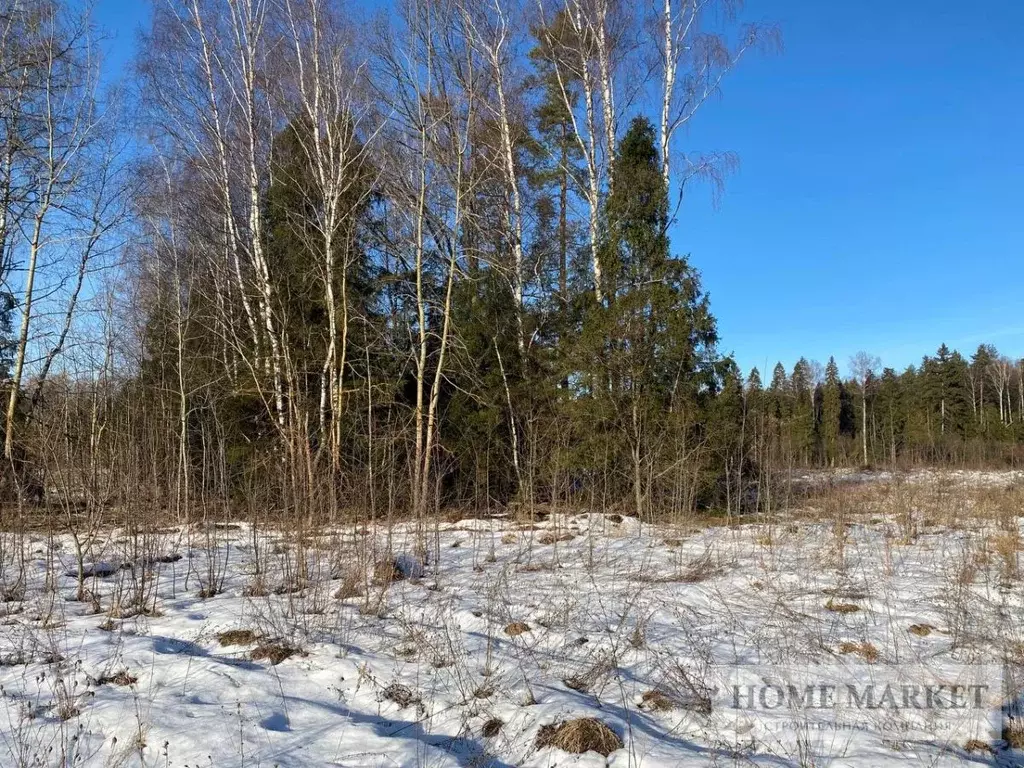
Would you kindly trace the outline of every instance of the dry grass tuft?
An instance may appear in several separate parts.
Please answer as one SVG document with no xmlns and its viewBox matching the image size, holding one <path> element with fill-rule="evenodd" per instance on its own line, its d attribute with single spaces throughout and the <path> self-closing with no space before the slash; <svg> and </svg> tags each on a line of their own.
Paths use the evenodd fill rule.
<svg viewBox="0 0 1024 768">
<path fill-rule="evenodd" d="M 267 643 L 259 646 L 251 652 L 250 658 L 255 661 L 267 659 L 272 665 L 276 665 L 299 653 L 300 650 L 291 646 L 280 643 Z"/>
<path fill-rule="evenodd" d="M 123 687 L 133 685 L 138 681 L 137 676 L 130 674 L 127 670 L 123 670 L 113 675 L 103 675 L 96 680 L 97 685 L 102 685 L 111 684 Z"/>
<path fill-rule="evenodd" d="M 827 588 L 821 591 L 823 594 L 829 597 L 853 601 L 866 599 L 869 595 L 867 591 L 851 587 L 838 587 L 834 588 Z"/>
<path fill-rule="evenodd" d="M 725 572 L 724 568 L 712 555 L 710 551 L 707 551 L 690 563 L 681 573 L 678 580 L 684 583 L 699 583 L 721 575 Z"/>
<path fill-rule="evenodd" d="M 539 536 L 537 540 L 540 545 L 549 545 L 558 542 L 565 542 L 573 540 L 575 537 L 571 532 L 564 532 L 559 534 L 554 532 L 545 532 Z"/>
<path fill-rule="evenodd" d="M 880 656 L 879 652 L 875 646 L 869 642 L 865 641 L 860 643 L 850 642 L 841 642 L 839 649 L 840 654 L 854 654 L 859 656 L 865 661 L 869 663 L 873 663 L 877 661 Z"/>
<path fill-rule="evenodd" d="M 615 666 L 612 657 L 601 654 L 592 665 L 578 674 L 564 678 L 562 682 L 567 687 L 581 693 L 589 693 L 594 686 L 603 678 L 614 670 Z"/>
<path fill-rule="evenodd" d="M 830 598 L 825 606 L 826 610 L 844 615 L 856 612 L 861 610 L 859 606 L 849 603 L 836 602 L 835 600 Z"/>
<path fill-rule="evenodd" d="M 396 703 L 400 708 L 404 708 L 415 705 L 421 704 L 421 698 L 407 686 L 397 683 L 392 683 L 383 690 L 380 695 L 381 700 L 387 700 Z"/>
<path fill-rule="evenodd" d="M 1002 738 L 1010 749 L 1019 750 L 1024 750 L 1024 719 L 1011 717 L 1007 717 L 1002 729 Z"/>
<path fill-rule="evenodd" d="M 993 747 L 985 742 L 976 739 L 972 739 L 965 744 L 964 749 L 966 752 L 971 753 L 995 754 Z"/>
<path fill-rule="evenodd" d="M 223 632 L 217 635 L 217 640 L 221 646 L 242 645 L 249 645 L 254 644 L 259 641 L 259 636 L 256 632 L 246 629 L 236 629 Z"/>
<path fill-rule="evenodd" d="M 508 635 L 514 637 L 531 631 L 530 626 L 523 622 L 513 622 L 505 626 L 504 631 Z"/>
<path fill-rule="evenodd" d="M 642 696 L 639 708 L 646 711 L 669 711 L 674 709 L 678 706 L 675 700 L 663 692 L 655 689 L 645 692 Z"/>
<path fill-rule="evenodd" d="M 925 637 L 931 634 L 936 629 L 934 626 L 927 624 L 914 624 L 909 627 L 908 631 L 912 634 L 919 637 Z"/>
<path fill-rule="evenodd" d="M 363 585 L 359 574 L 354 572 L 349 572 L 343 577 L 339 586 L 334 595 L 335 599 L 342 600 L 362 596 L 363 592 Z"/>
<path fill-rule="evenodd" d="M 499 734 L 505 722 L 497 718 L 490 718 L 483 726 L 481 731 L 483 738 L 493 738 Z"/>
<path fill-rule="evenodd" d="M 587 717 L 542 726 L 537 735 L 535 743 L 536 748 L 554 747 L 568 753 L 579 755 L 592 751 L 606 757 L 616 750 L 623 748 L 623 743 L 620 737 L 606 725 L 597 719 Z"/>
<path fill-rule="evenodd" d="M 373 580 L 375 584 L 385 586 L 395 582 L 404 580 L 406 577 L 398 562 L 391 557 L 390 559 L 382 560 L 374 564 L 373 573 Z"/>
</svg>

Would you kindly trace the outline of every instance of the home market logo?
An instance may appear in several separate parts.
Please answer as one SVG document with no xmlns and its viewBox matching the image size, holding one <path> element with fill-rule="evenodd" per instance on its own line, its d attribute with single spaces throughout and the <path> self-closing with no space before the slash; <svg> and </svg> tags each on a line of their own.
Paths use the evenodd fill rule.
<svg viewBox="0 0 1024 768">
<path fill-rule="evenodd" d="M 861 664 L 802 666 L 790 665 L 737 665 L 716 667 L 713 673 L 717 679 L 712 689 L 713 710 L 753 744 L 788 743 L 793 735 L 806 740 L 811 732 L 830 734 L 823 745 L 829 755 L 849 749 L 853 740 L 873 740 L 929 742 L 945 747 L 961 747 L 972 742 L 990 743 L 999 737 L 1004 689 L 1002 668 L 998 665 L 893 665 Z M 846 739 L 836 739 L 836 732 L 848 732 Z"/>
</svg>

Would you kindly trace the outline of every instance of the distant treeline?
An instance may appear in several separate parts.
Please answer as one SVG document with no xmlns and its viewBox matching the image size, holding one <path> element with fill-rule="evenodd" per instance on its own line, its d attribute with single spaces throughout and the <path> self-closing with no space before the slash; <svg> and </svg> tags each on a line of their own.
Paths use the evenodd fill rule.
<svg viewBox="0 0 1024 768">
<path fill-rule="evenodd" d="M 801 358 L 790 373 L 778 363 L 767 386 L 755 367 L 744 381 L 745 409 L 759 427 L 753 450 L 760 460 L 773 465 L 830 466 L 953 463 L 986 464 L 1018 464 L 1024 457 L 1024 361 L 1001 356 L 992 345 L 981 344 L 969 359 L 942 344 L 933 356 L 925 356 L 920 364 L 899 372 L 862 353 L 851 359 L 848 378 L 843 378 L 833 357 L 824 367 Z"/>
</svg>

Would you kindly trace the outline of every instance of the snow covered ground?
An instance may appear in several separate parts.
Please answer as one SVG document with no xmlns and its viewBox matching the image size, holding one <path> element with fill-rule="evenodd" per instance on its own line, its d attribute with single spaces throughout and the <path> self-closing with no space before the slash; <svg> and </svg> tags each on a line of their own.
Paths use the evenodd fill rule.
<svg viewBox="0 0 1024 768">
<path fill-rule="evenodd" d="M 826 515 L 794 512 L 769 521 L 655 527 L 617 516 L 560 513 L 535 522 L 507 518 L 439 523 L 421 531 L 411 524 L 290 534 L 238 524 L 141 532 L 108 531 L 90 542 L 83 599 L 77 599 L 77 560 L 70 535 L 6 534 L 0 541 L 4 603 L 0 603 L 0 766 L 452 766 L 735 766 L 1021 765 L 1024 758 L 995 733 L 973 742 L 855 730 L 786 730 L 783 720 L 829 717 L 809 711 L 739 713 L 721 705 L 724 679 L 735 664 L 847 671 L 852 680 L 894 669 L 944 681 L 965 665 L 995 665 L 1003 674 L 1011 700 L 1024 658 L 1024 596 L 1017 569 L 1020 533 L 1016 495 L 978 500 L 922 491 L 912 498 L 863 499 Z M 550 744 L 551 726 L 589 716 L 610 727 L 622 748 L 574 755 Z M 988 713 L 997 731 L 1006 720 L 996 704 Z"/>
</svg>

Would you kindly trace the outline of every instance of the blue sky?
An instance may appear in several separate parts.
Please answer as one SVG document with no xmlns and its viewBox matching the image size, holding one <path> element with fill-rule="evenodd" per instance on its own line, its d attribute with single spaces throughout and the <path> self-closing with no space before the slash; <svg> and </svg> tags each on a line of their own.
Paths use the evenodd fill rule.
<svg viewBox="0 0 1024 768">
<path fill-rule="evenodd" d="M 1014 357 L 1024 356 L 1024 49 L 1018 42 L 1024 26 L 1024 0 L 987 0 L 967 6 L 952 0 L 748 0 L 746 16 L 780 24 L 786 49 L 780 56 L 751 56 L 725 83 L 721 100 L 706 105 L 680 146 L 690 151 L 734 150 L 741 162 L 716 209 L 706 188 L 689 189 L 672 241 L 701 270 L 720 329 L 722 351 L 733 352 L 742 368 L 770 369 L 778 359 L 790 366 L 802 355 L 823 361 L 832 353 L 845 371 L 848 357 L 861 348 L 880 356 L 884 364 L 904 368 L 944 342 L 969 354 L 983 340 Z M 97 21 L 111 33 L 107 62 L 114 70 L 130 62 L 137 28 L 147 18 L 144 0 L 96 0 Z"/>
</svg>

